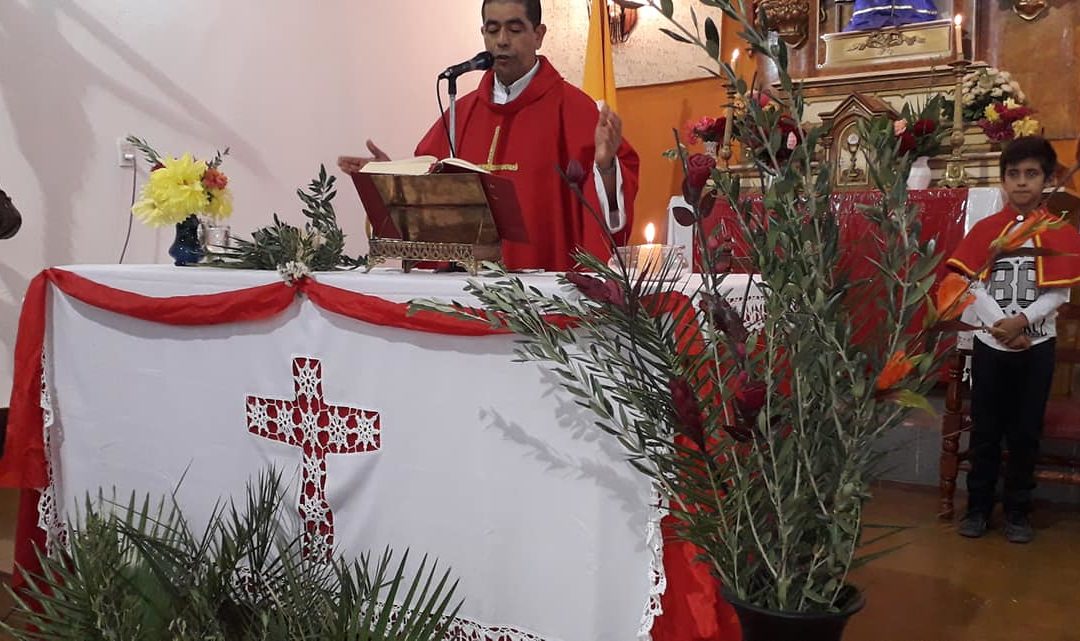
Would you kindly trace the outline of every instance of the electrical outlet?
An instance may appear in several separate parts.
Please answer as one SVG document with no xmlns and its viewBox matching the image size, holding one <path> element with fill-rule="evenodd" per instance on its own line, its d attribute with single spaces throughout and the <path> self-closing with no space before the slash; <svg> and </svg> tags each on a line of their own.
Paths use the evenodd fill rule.
<svg viewBox="0 0 1080 641">
<path fill-rule="evenodd" d="M 134 146 L 124 138 L 118 138 L 117 141 L 118 166 L 122 168 L 130 168 L 134 166 L 136 161 L 136 150 Z"/>
</svg>

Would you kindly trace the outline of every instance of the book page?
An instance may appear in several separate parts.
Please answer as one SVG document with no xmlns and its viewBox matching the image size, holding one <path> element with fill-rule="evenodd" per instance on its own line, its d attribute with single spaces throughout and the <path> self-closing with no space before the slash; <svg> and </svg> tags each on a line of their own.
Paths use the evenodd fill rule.
<svg viewBox="0 0 1080 641">
<path fill-rule="evenodd" d="M 491 172 L 475 164 L 460 158 L 447 158 L 438 162 L 436 167 L 431 170 L 435 173 L 453 173 L 459 171 L 469 171 L 479 173 L 490 174 Z"/>
<path fill-rule="evenodd" d="M 433 156 L 420 156 L 401 160 L 379 161 L 371 161 L 361 169 L 359 173 L 398 175 L 423 175 L 428 174 L 438 159 Z"/>
</svg>

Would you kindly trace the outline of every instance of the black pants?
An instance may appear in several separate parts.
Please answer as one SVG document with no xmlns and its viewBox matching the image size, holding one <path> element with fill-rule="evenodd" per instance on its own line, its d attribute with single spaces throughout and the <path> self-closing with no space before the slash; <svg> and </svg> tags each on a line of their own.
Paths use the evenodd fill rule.
<svg viewBox="0 0 1080 641">
<path fill-rule="evenodd" d="M 1022 352 L 1007 352 L 991 348 L 975 338 L 972 368 L 972 387 L 971 412 L 974 424 L 971 439 L 971 457 L 972 469 L 967 478 L 969 509 L 989 514 L 992 509 L 1001 462 L 1001 445 L 1003 437 L 1010 453 L 1005 472 L 1003 501 L 1006 512 L 1030 512 L 1035 460 L 1038 453 L 1045 409 L 1051 385 L 1055 358 L 1055 341 L 1051 339 Z"/>
</svg>

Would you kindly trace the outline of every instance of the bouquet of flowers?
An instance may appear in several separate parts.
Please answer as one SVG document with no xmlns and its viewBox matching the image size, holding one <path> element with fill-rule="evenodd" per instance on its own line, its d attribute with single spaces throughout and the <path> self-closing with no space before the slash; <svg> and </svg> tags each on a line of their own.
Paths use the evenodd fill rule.
<svg viewBox="0 0 1080 641">
<path fill-rule="evenodd" d="M 991 67 L 974 70 L 965 75 L 962 86 L 963 104 L 963 115 L 965 122 L 976 122 L 983 118 L 987 107 L 994 103 L 1001 103 L 1010 99 L 1020 105 L 1026 104 L 1027 98 L 1020 86 L 1011 76 L 1008 72 Z"/>
<path fill-rule="evenodd" d="M 994 102 L 986 106 L 983 112 L 983 117 L 978 120 L 978 124 L 989 139 L 996 142 L 1006 142 L 1022 136 L 1037 135 L 1041 129 L 1040 123 L 1033 116 L 1034 110 L 1009 98 L 1002 102 Z"/>
<path fill-rule="evenodd" d="M 156 227 L 177 224 L 196 214 L 202 214 L 214 220 L 222 220 L 231 215 L 233 206 L 231 193 L 228 187 L 228 177 L 219 169 L 229 149 L 218 151 L 211 161 L 201 161 L 186 153 L 179 157 L 163 157 L 144 140 L 130 135 L 126 140 L 143 154 L 151 168 L 149 179 L 143 187 L 141 195 L 132 208 L 133 214 L 143 222 Z"/>
<path fill-rule="evenodd" d="M 943 142 L 950 129 L 942 124 L 942 107 L 944 100 L 941 95 L 933 97 L 922 109 L 916 110 L 905 104 L 899 119 L 893 121 L 893 130 L 899 155 L 909 154 L 913 157 L 932 156 L 940 153 Z"/>
</svg>

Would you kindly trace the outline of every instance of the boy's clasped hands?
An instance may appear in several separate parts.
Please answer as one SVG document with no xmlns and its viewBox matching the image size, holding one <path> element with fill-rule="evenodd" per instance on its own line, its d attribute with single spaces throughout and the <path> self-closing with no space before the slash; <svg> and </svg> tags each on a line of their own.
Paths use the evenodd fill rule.
<svg viewBox="0 0 1080 641">
<path fill-rule="evenodd" d="M 1028 320 L 1023 313 L 1000 319 L 987 329 L 996 340 L 1013 350 L 1023 350 L 1031 347 L 1031 339 L 1022 332 L 1028 326 Z"/>
</svg>

